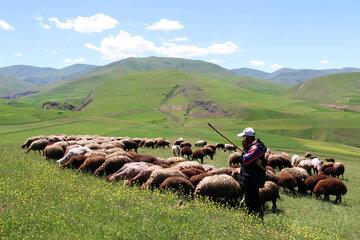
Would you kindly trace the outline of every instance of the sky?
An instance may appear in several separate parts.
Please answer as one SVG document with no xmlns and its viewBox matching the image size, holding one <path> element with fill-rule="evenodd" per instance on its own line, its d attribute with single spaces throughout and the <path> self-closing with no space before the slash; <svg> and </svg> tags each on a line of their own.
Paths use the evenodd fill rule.
<svg viewBox="0 0 360 240">
<path fill-rule="evenodd" d="M 60 0 L 5 0 L 0 2 L 0 67 L 22 64 L 43 67 L 61 68 L 78 63 L 85 64 L 104 65 L 130 57 L 146 57 L 150 56 L 173 57 L 201 60 L 214 63 L 228 69 L 247 67 L 268 72 L 272 72 L 284 67 L 299 69 L 322 69 L 352 67 L 360 67 L 360 3 L 355 0 L 332 1 L 308 0 L 295 1 L 287 0 L 224 0 L 220 1 L 186 0 L 179 1 L 169 0 Z"/>
</svg>

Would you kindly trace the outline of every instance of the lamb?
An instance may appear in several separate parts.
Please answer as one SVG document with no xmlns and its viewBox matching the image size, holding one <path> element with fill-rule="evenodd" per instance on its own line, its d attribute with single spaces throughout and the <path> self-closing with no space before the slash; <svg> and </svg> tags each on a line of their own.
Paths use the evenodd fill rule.
<svg viewBox="0 0 360 240">
<path fill-rule="evenodd" d="M 344 178 L 344 174 L 343 176 L 345 169 L 344 164 L 340 162 L 336 162 L 333 167 L 334 167 L 336 173 L 336 177 L 340 178 L 339 177 L 341 174 L 343 179 Z"/>
<path fill-rule="evenodd" d="M 284 172 L 280 172 L 278 175 L 278 184 L 281 188 L 282 186 L 285 192 L 286 188 L 288 188 L 295 196 L 295 190 L 293 189 L 297 186 L 297 182 L 295 178 L 292 174 Z"/>
<path fill-rule="evenodd" d="M 310 176 L 305 180 L 306 189 L 309 190 L 311 195 L 313 191 L 315 186 L 320 180 L 327 179 L 328 177 L 326 175 L 322 174 L 316 174 L 318 175 Z"/>
<path fill-rule="evenodd" d="M 295 167 L 293 168 L 285 168 L 280 171 L 282 172 L 286 172 L 292 174 L 295 178 L 297 182 L 298 190 L 299 193 L 306 193 L 306 187 L 304 182 L 309 176 L 309 175 L 305 169 L 299 167 Z"/>
<path fill-rule="evenodd" d="M 106 160 L 106 158 L 101 156 L 97 156 L 93 157 L 88 157 L 84 162 L 77 170 L 79 172 L 83 171 L 84 170 L 88 170 L 92 172 L 92 173 L 96 171 L 96 169 L 100 167 Z"/>
<path fill-rule="evenodd" d="M 190 142 L 186 141 L 180 143 L 180 147 L 182 148 L 186 146 L 190 148 L 192 147 L 192 144 Z"/>
<path fill-rule="evenodd" d="M 174 176 L 173 177 L 169 177 L 167 178 L 161 183 L 159 188 L 162 189 L 169 189 L 174 190 L 182 195 L 188 195 L 194 192 L 195 190 L 195 188 L 193 184 L 187 179 L 182 177 Z"/>
<path fill-rule="evenodd" d="M 224 152 L 228 151 L 232 152 L 230 151 L 235 151 L 236 152 L 237 147 L 235 145 L 231 144 L 225 144 L 224 148 Z"/>
<path fill-rule="evenodd" d="M 205 157 L 205 153 L 201 150 L 198 149 L 194 151 L 191 156 L 192 160 L 195 160 L 200 159 L 202 164 L 203 162 L 203 158 Z"/>
<path fill-rule="evenodd" d="M 219 175 L 209 176 L 202 179 L 200 183 L 197 186 L 195 190 L 195 195 L 201 196 L 205 196 L 209 197 L 213 201 L 222 203 L 222 199 L 226 200 L 224 201 L 234 207 L 238 205 L 239 201 L 242 197 L 241 187 L 238 181 L 231 177 L 225 174 L 221 174 Z"/>
<path fill-rule="evenodd" d="M 63 164 L 59 167 L 64 168 L 68 168 L 70 167 L 74 169 L 78 169 L 84 162 L 87 158 L 87 156 L 83 155 L 80 155 L 76 156 L 72 156 L 69 160 L 69 161 L 64 164 Z"/>
<path fill-rule="evenodd" d="M 150 166 L 144 169 L 134 177 L 129 180 L 125 181 L 125 184 L 132 186 L 135 184 L 141 185 L 145 183 L 150 177 L 153 171 L 157 170 L 155 169 L 160 169 L 163 167 L 156 165 L 152 165 L 154 166 Z"/>
<path fill-rule="evenodd" d="M 57 161 L 58 164 L 61 165 L 65 164 L 70 158 L 70 157 L 78 155 L 85 155 L 87 153 L 91 152 L 91 149 L 90 149 L 86 147 L 77 147 L 69 150 L 65 155 L 65 156 Z"/>
<path fill-rule="evenodd" d="M 57 160 L 63 157 L 64 155 L 64 150 L 62 146 L 58 144 L 54 144 L 46 146 L 44 150 L 43 151 L 43 155 L 45 159 L 52 159 Z"/>
<path fill-rule="evenodd" d="M 203 147 L 207 145 L 207 141 L 205 140 L 200 140 L 195 143 L 195 147 Z"/>
<path fill-rule="evenodd" d="M 191 154 L 192 156 L 192 149 L 191 151 L 190 147 L 186 146 L 182 148 L 181 149 L 181 155 L 183 158 L 185 154 L 187 157 L 189 161 L 190 159 Z"/>
<path fill-rule="evenodd" d="M 279 190 L 277 184 L 271 181 L 266 181 L 263 188 L 260 188 L 259 191 L 260 200 L 262 204 L 263 209 L 265 212 L 265 202 L 268 201 L 272 201 L 273 204 L 272 209 L 272 210 L 276 210 L 277 206 L 276 205 L 276 201 L 278 197 L 279 199 Z"/>
<path fill-rule="evenodd" d="M 25 152 L 26 153 L 27 153 L 31 150 L 38 151 L 40 154 L 40 150 L 44 150 L 46 146 L 50 143 L 47 139 L 38 139 L 40 140 L 36 140 L 32 142 Z"/>
<path fill-rule="evenodd" d="M 242 154 L 238 152 L 233 152 L 235 153 L 231 153 L 229 157 L 228 164 L 229 166 L 233 165 L 237 165 L 241 164 L 243 159 L 242 158 Z"/>
<path fill-rule="evenodd" d="M 169 168 L 167 169 L 157 169 L 151 173 L 150 177 L 144 185 L 146 187 L 149 189 L 153 189 L 155 187 L 159 187 L 160 185 L 166 178 L 175 176 L 180 177 L 187 178 L 187 176 L 181 172 L 181 171 Z"/>
<path fill-rule="evenodd" d="M 188 178 L 192 178 L 190 177 L 206 172 L 202 170 L 201 169 L 193 168 L 192 168 L 187 168 L 189 169 L 184 169 L 180 171 L 187 176 Z"/>
<path fill-rule="evenodd" d="M 316 185 L 314 189 L 314 193 L 315 197 L 319 198 L 323 193 L 324 195 L 324 200 L 329 200 L 329 195 L 334 195 L 336 196 L 335 203 L 335 205 L 338 201 L 341 202 L 341 195 L 345 195 L 347 193 L 347 189 L 344 183 L 340 180 L 336 178 L 327 178 L 329 179 L 320 180 Z"/>
<path fill-rule="evenodd" d="M 208 176 L 212 176 L 214 175 L 208 172 L 206 172 L 196 175 L 193 176 L 188 180 L 196 187 L 202 179 Z"/>
<path fill-rule="evenodd" d="M 173 145 L 172 148 L 172 152 L 174 156 L 180 156 L 180 153 L 181 149 L 179 145 Z"/>
<path fill-rule="evenodd" d="M 101 176 L 105 172 L 107 176 L 116 172 L 127 163 L 131 162 L 132 160 L 126 156 L 122 155 L 124 156 L 117 156 L 109 158 L 107 158 L 105 162 L 98 168 L 96 170 L 94 173 L 94 175 L 99 175 Z"/>
<path fill-rule="evenodd" d="M 213 149 L 210 147 L 203 147 L 201 150 L 204 152 L 205 156 L 209 156 L 211 159 L 212 161 L 213 159 L 214 153 L 215 153 Z"/>
<path fill-rule="evenodd" d="M 149 166 L 147 163 L 143 162 L 129 162 L 131 163 L 127 163 L 121 168 L 116 172 L 107 176 L 107 180 L 110 182 L 113 182 L 118 181 L 122 179 L 129 179 L 133 178 L 139 174 L 143 169 L 149 168 Z"/>
</svg>

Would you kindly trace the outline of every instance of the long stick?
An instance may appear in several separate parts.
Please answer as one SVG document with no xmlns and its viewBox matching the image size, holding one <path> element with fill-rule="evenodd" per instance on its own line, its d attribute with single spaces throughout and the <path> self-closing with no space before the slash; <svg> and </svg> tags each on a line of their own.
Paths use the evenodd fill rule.
<svg viewBox="0 0 360 240">
<path fill-rule="evenodd" d="M 245 152 L 239 147 L 229 139 L 225 136 L 213 126 L 209 123 L 208 124 L 209 126 L 220 135 L 227 140 L 237 148 L 243 153 L 245 154 Z M 257 162 L 255 160 L 255 162 L 259 167 L 265 171 L 267 170 L 261 165 Z"/>
</svg>

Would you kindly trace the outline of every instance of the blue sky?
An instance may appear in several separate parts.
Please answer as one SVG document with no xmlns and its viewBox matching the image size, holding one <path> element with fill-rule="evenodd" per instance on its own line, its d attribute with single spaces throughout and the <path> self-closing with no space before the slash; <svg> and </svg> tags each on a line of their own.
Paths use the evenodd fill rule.
<svg viewBox="0 0 360 240">
<path fill-rule="evenodd" d="M 272 72 L 282 67 L 321 69 L 349 67 L 360 67 L 360 48 L 359 44 L 360 34 L 360 3 L 356 1 L 328 1 L 312 0 L 292 1 L 288 0 L 218 1 L 194 1 L 109 0 L 98 1 L 72 0 L 37 0 L 14 0 L 0 2 L 0 67 L 22 64 L 35 66 L 61 68 L 76 63 L 103 65 L 131 56 L 138 57 L 154 56 L 167 57 L 178 57 L 203 60 L 215 63 L 228 69 L 246 67 Z"/>
</svg>

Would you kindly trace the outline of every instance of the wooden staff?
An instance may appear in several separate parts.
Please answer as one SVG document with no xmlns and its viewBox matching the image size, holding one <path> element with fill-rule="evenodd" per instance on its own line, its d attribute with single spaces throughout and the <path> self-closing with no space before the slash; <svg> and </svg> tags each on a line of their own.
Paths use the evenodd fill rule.
<svg viewBox="0 0 360 240">
<path fill-rule="evenodd" d="M 246 154 L 243 150 L 234 143 L 229 139 L 225 136 L 213 126 L 209 123 L 208 124 L 209 126 L 220 135 L 232 144 L 244 154 Z M 267 170 L 260 164 L 256 161 L 255 162 L 259 167 L 265 171 Z"/>
</svg>

